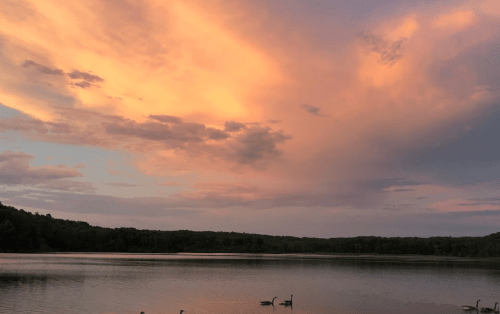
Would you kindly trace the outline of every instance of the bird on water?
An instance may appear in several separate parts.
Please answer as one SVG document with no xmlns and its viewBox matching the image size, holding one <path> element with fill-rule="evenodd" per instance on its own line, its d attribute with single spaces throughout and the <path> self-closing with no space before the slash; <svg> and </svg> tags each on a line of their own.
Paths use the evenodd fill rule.
<svg viewBox="0 0 500 314">
<path fill-rule="evenodd" d="M 486 313 L 499 313 L 499 309 L 498 311 L 497 308 L 498 302 L 495 302 L 495 305 L 493 309 L 491 308 L 481 308 L 481 312 Z"/>
<path fill-rule="evenodd" d="M 260 304 L 263 305 L 273 305 L 274 307 L 274 300 L 278 297 L 275 297 L 271 300 L 273 301 L 260 301 Z"/>
<path fill-rule="evenodd" d="M 279 305 L 291 306 L 292 304 L 293 295 L 292 293 L 290 300 L 286 300 L 283 302 L 278 304 L 281 304 Z"/>
<path fill-rule="evenodd" d="M 476 306 L 463 305 L 462 308 L 467 311 L 478 310 L 478 303 L 482 300 L 477 300 Z"/>
<path fill-rule="evenodd" d="M 181 314 L 185 311 L 183 310 L 181 310 L 180 313 Z M 143 311 L 139 314 L 145 314 Z"/>
</svg>

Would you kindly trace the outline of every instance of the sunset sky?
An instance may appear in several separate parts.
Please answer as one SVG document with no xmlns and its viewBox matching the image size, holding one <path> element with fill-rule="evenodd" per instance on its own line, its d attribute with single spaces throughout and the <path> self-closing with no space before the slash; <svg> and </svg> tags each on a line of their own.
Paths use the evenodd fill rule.
<svg viewBox="0 0 500 314">
<path fill-rule="evenodd" d="M 0 200 L 3 204 L 59 218 L 81 220 L 100 226 L 163 230 L 207 230 L 315 237 L 386 236 L 483 236 L 500 230 L 500 0 L 448 1 L 361 0 L 357 1 L 305 0 L 91 0 L 0 0 Z"/>
</svg>

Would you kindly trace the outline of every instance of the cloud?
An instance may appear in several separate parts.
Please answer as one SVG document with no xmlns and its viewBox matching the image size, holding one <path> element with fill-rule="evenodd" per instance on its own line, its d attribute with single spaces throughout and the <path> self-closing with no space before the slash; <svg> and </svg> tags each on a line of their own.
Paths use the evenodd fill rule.
<svg viewBox="0 0 500 314">
<path fill-rule="evenodd" d="M 320 108 L 319 107 L 306 104 L 301 105 L 302 108 L 311 114 L 319 116 L 325 116 L 320 112 Z"/>
<path fill-rule="evenodd" d="M 51 68 L 42 65 L 34 61 L 30 60 L 25 60 L 22 65 L 23 68 L 33 67 L 37 69 L 40 73 L 51 75 L 58 75 L 62 76 L 67 75 L 69 78 L 80 81 L 68 83 L 69 85 L 78 87 L 83 88 L 88 88 L 92 86 L 97 82 L 104 82 L 104 79 L 96 75 L 91 74 L 87 72 L 77 71 L 79 70 L 73 70 L 72 72 L 66 73 L 63 70 L 55 68 Z"/>
<path fill-rule="evenodd" d="M 393 64 L 403 57 L 403 51 L 404 45 L 407 40 L 408 39 L 403 37 L 396 40 L 391 40 L 383 38 L 383 36 L 374 34 L 368 32 L 364 32 L 358 35 L 364 41 L 366 46 L 368 50 L 376 54 L 379 62 L 383 64 Z"/>
<path fill-rule="evenodd" d="M 89 112 L 84 112 L 76 110 L 72 114 L 76 114 L 71 123 L 67 122 L 57 122 L 43 121 L 39 119 L 33 118 L 23 115 L 8 119 L 4 119 L 0 120 L 0 131 L 17 131 L 23 133 L 29 139 L 57 143 L 75 145 L 88 145 L 104 147 L 116 147 L 117 142 L 111 138 L 107 138 L 101 134 L 102 126 L 96 120 L 105 118 L 97 113 L 91 118 L 86 119 Z M 65 119 L 61 121 L 70 121 L 71 119 Z M 79 117 L 77 113 L 83 113 Z M 65 117 L 70 118 L 70 116 Z"/>
<path fill-rule="evenodd" d="M 25 60 L 23 64 L 22 63 L 22 67 L 26 68 L 28 67 L 32 67 L 36 68 L 39 71 L 44 74 L 53 75 L 63 75 L 65 74 L 63 70 L 54 68 L 50 68 L 39 64 L 31 60 Z"/>
<path fill-rule="evenodd" d="M 255 126 L 249 128 L 240 134 L 238 134 L 230 144 L 233 155 L 243 164 L 249 164 L 266 157 L 266 156 L 275 157 L 279 156 L 282 152 L 276 147 L 279 144 L 283 143 L 287 140 L 291 139 L 291 136 L 287 135 L 282 131 L 272 131 L 272 129 L 268 127 L 261 127 Z"/>
<path fill-rule="evenodd" d="M 246 128 L 246 126 L 245 124 L 233 121 L 226 121 L 225 124 L 225 129 L 223 129 L 227 132 L 237 132 L 241 130 Z"/>
<path fill-rule="evenodd" d="M 76 86 L 82 88 L 88 88 L 92 86 L 92 84 L 86 81 L 79 81 L 81 82 L 72 83 L 69 85 Z"/>
<path fill-rule="evenodd" d="M 75 79 L 81 79 L 81 80 L 89 82 L 89 83 L 102 82 L 104 81 L 104 79 L 96 75 L 91 74 L 87 72 L 83 72 L 76 70 L 71 71 L 73 72 L 67 73 L 70 78 Z"/>
<path fill-rule="evenodd" d="M 182 119 L 178 117 L 167 115 L 149 115 L 149 118 L 156 120 L 163 123 L 173 123 L 177 124 L 182 123 Z"/>
<path fill-rule="evenodd" d="M 84 176 L 78 170 L 61 165 L 55 167 L 51 166 L 32 167 L 29 165 L 34 156 L 19 152 L 5 151 L 0 154 L 0 184 L 5 185 L 29 185 L 36 186 L 43 189 L 70 190 L 84 190 L 88 191 L 90 187 L 88 184 L 78 182 L 63 180 L 65 179 L 76 178 Z"/>
<path fill-rule="evenodd" d="M 437 143 L 428 144 L 413 151 L 404 158 L 405 167 L 434 175 L 435 179 L 442 183 L 459 185 L 468 184 L 473 184 L 497 179 L 500 175 L 500 149 L 497 144 L 500 140 L 500 106 L 492 106 L 479 116 L 468 119 L 460 123 L 458 128 L 453 126 L 439 131 L 444 133 L 452 131 L 453 136 L 446 137 Z"/>
<path fill-rule="evenodd" d="M 155 142 L 161 143 L 164 149 L 180 149 L 188 151 L 199 151 L 243 164 L 250 164 L 268 157 L 274 158 L 280 155 L 281 151 L 276 147 L 292 137 L 281 131 L 275 131 L 268 127 L 252 126 L 248 127 L 244 124 L 232 121 L 226 122 L 224 130 L 205 126 L 199 123 L 187 123 L 178 118 L 170 116 L 150 116 L 150 120 L 143 123 L 139 123 L 131 120 L 122 119 L 113 123 L 105 123 L 104 127 L 109 134 L 122 136 L 124 140 L 138 138 Z"/>
</svg>

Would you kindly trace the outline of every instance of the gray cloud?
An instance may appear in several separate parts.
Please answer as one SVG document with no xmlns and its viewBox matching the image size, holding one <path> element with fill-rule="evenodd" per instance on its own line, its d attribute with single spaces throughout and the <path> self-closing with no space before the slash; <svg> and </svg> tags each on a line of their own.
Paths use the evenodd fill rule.
<svg viewBox="0 0 500 314">
<path fill-rule="evenodd" d="M 414 180 L 401 178 L 384 178 L 382 179 L 375 179 L 367 181 L 361 183 L 364 189 L 377 190 L 381 190 L 396 186 L 414 186 L 423 184 L 422 182 Z M 412 189 L 399 189 L 404 191 Z"/>
<path fill-rule="evenodd" d="M 482 41 L 463 50 L 458 53 L 454 57 L 447 60 L 436 60 L 429 68 L 428 74 L 432 80 L 432 83 L 448 90 L 457 96 L 462 97 L 471 95 L 477 91 L 476 87 L 487 87 L 489 91 L 498 92 L 500 89 L 500 80 L 498 80 L 498 72 L 500 69 L 500 37 L 497 33 L 497 36 L 486 42 Z M 453 36 L 449 39 L 459 43 L 463 37 L 475 37 L 481 34 L 481 30 L 473 29 L 464 34 L 460 33 Z M 496 29 L 499 25 L 495 24 L 491 26 Z"/>
<path fill-rule="evenodd" d="M 81 82 L 71 83 L 70 85 L 79 87 L 84 89 L 88 88 L 92 86 L 92 84 L 86 81 L 79 81 Z"/>
<path fill-rule="evenodd" d="M 139 138 L 161 143 L 167 149 L 179 148 L 188 151 L 200 151 L 244 164 L 249 164 L 267 157 L 278 157 L 281 153 L 276 146 L 291 138 L 282 131 L 273 131 L 270 127 L 250 126 L 234 121 L 226 122 L 224 130 L 208 127 L 199 123 L 187 123 L 178 118 L 170 116 L 150 116 L 151 120 L 144 123 L 138 123 L 132 120 L 120 119 L 112 123 L 104 123 L 104 127 L 109 134 L 121 136 L 125 138 Z M 211 145 L 208 140 L 214 140 L 217 144 Z"/>
<path fill-rule="evenodd" d="M 42 65 L 34 61 L 30 60 L 25 60 L 22 65 L 22 67 L 27 68 L 31 67 L 36 69 L 40 72 L 44 74 L 51 75 L 57 75 L 62 76 L 66 75 L 70 78 L 74 80 L 80 80 L 78 81 L 69 83 L 69 85 L 82 88 L 88 88 L 99 82 L 104 82 L 104 79 L 96 75 L 91 74 L 87 72 L 77 71 L 79 70 L 74 70 L 71 72 L 65 73 L 62 69 L 52 68 Z"/>
<path fill-rule="evenodd" d="M 112 123 L 104 123 L 104 127 L 109 134 L 136 137 L 148 140 L 157 141 L 162 141 L 168 148 L 181 147 L 191 142 L 204 142 L 209 136 L 209 132 L 204 124 L 194 123 L 185 123 L 183 122 L 170 124 L 152 121 L 150 121 L 143 123 L 138 123 L 132 120 L 126 119 L 121 119 L 121 121 Z"/>
<path fill-rule="evenodd" d="M 245 124 L 233 121 L 226 121 L 225 124 L 225 129 L 223 129 L 227 132 L 237 132 L 241 130 L 246 128 L 246 126 Z"/>
<path fill-rule="evenodd" d="M 286 140 L 291 139 L 291 136 L 287 135 L 282 131 L 273 131 L 268 127 L 263 127 L 255 126 L 249 128 L 242 133 L 236 136 L 232 145 L 233 151 L 237 159 L 242 163 L 247 164 L 263 158 L 266 156 L 279 156 L 282 152 L 275 147 L 279 143 L 284 143 Z"/>
<path fill-rule="evenodd" d="M 23 64 L 22 65 L 23 68 L 33 67 L 37 69 L 40 72 L 44 74 L 53 75 L 61 75 L 61 76 L 65 74 L 63 70 L 55 68 L 50 68 L 42 65 L 31 60 L 25 60 Z"/>
<path fill-rule="evenodd" d="M 111 148 L 120 146 L 133 151 L 143 151 L 148 147 L 182 150 L 193 155 L 204 154 L 241 164 L 251 164 L 259 160 L 276 158 L 282 152 L 276 147 L 292 137 L 281 131 L 275 131 L 268 127 L 262 127 L 258 125 L 246 125 L 242 123 L 232 121 L 225 124 L 225 129 L 219 129 L 207 126 L 201 123 L 193 123 L 185 122 L 180 118 L 172 116 L 159 116 L 151 115 L 147 121 L 143 123 L 117 116 L 105 115 L 93 111 L 73 109 L 60 109 L 61 121 L 72 121 L 71 124 L 63 122 L 45 122 L 25 115 L 12 118 L 0 120 L 0 131 L 19 131 L 24 133 L 27 137 L 43 141 L 76 145 L 81 144 Z M 232 132 L 225 131 L 228 127 Z"/>
<path fill-rule="evenodd" d="M 91 74 L 87 72 L 77 71 L 79 70 L 73 70 L 72 72 L 68 73 L 68 76 L 73 79 L 79 79 L 92 83 L 98 82 L 102 82 L 105 80 L 104 79 L 96 75 Z"/>
<path fill-rule="evenodd" d="M 414 149 L 404 156 L 404 165 L 409 170 L 414 169 L 420 171 L 432 173 L 438 181 L 453 184 L 470 184 L 498 179 L 500 175 L 500 133 L 500 106 L 492 106 L 476 118 L 466 120 L 459 123 L 462 127 L 462 131 L 456 131 L 454 136 L 448 136 L 437 144 L 431 143 Z M 446 128 L 437 131 L 446 134 L 450 132 L 450 128 Z"/>
<path fill-rule="evenodd" d="M 320 108 L 319 107 L 306 104 L 302 104 L 304 105 L 301 105 L 301 108 L 305 110 L 311 114 L 319 116 L 323 116 L 324 115 L 320 112 Z"/>
<path fill-rule="evenodd" d="M 178 117 L 167 115 L 149 115 L 149 118 L 156 120 L 163 123 L 172 123 L 177 124 L 182 123 L 182 119 Z"/>
<path fill-rule="evenodd" d="M 83 190 L 89 188 L 83 184 L 67 181 L 60 181 L 64 179 L 82 177 L 82 174 L 77 170 L 73 168 L 68 168 L 62 165 L 56 166 L 30 167 L 29 163 L 35 157 L 21 152 L 3 151 L 0 155 L 0 184 L 5 185 L 34 185 L 40 188 L 47 188 L 61 190 L 70 190 L 72 186 L 74 189 Z"/>
<path fill-rule="evenodd" d="M 407 39 L 405 38 L 401 38 L 395 41 L 390 41 L 383 38 L 383 36 L 372 34 L 368 32 L 364 32 L 358 35 L 365 43 L 369 50 L 378 54 L 379 58 L 379 62 L 385 64 L 393 64 L 403 57 L 403 46 Z"/>
</svg>

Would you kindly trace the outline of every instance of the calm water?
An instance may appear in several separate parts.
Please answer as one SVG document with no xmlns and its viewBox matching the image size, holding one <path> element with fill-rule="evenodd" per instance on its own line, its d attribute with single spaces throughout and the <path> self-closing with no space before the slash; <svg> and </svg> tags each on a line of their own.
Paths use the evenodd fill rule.
<svg viewBox="0 0 500 314">
<path fill-rule="evenodd" d="M 184 308 L 185 314 L 204 313 L 239 313 L 246 314 L 273 313 L 318 314 L 325 313 L 350 314 L 373 313 L 419 313 L 430 314 L 465 313 L 459 306 L 463 304 L 474 305 L 477 298 L 482 300 L 480 306 L 492 307 L 495 301 L 500 301 L 500 264 L 477 262 L 449 262 L 443 261 L 407 262 L 374 259 L 368 260 L 337 258 L 308 258 L 304 256 L 286 256 L 231 254 L 212 255 L 200 254 L 147 255 L 61 254 L 41 255 L 0 254 L 0 313 L 140 313 L 177 313 Z M 274 306 L 260 306 L 259 300 L 271 300 L 274 295 L 278 297 Z M 282 300 L 289 299 L 293 293 L 293 308 L 278 305 Z"/>
</svg>

